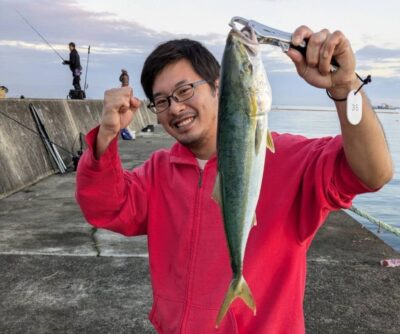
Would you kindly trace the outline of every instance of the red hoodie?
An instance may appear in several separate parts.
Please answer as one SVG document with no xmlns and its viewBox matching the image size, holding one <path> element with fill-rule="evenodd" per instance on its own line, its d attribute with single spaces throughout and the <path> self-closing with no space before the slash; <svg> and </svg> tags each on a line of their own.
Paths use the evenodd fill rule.
<svg viewBox="0 0 400 334">
<path fill-rule="evenodd" d="M 301 136 L 273 134 L 276 154 L 268 152 L 260 197 L 256 213 L 258 225 L 251 230 L 247 245 L 244 262 L 244 275 L 253 294 L 257 308 L 257 316 L 239 299 L 234 301 L 219 329 L 215 329 L 216 317 L 232 277 L 226 240 L 220 210 L 211 195 L 217 171 L 216 156 L 210 159 L 201 172 L 193 152 L 177 142 L 170 150 L 158 150 L 141 166 L 131 171 L 124 171 L 119 158 L 116 138 L 98 161 L 93 157 L 93 148 L 98 132 L 98 127 L 87 135 L 88 149 L 80 160 L 77 176 L 77 199 L 88 222 L 96 227 L 108 229 L 129 236 L 147 234 L 150 268 L 154 302 L 149 317 L 158 333 L 219 334 L 247 333 L 251 334 L 304 333 L 303 299 L 306 275 L 306 254 L 312 239 L 330 211 L 348 207 L 356 194 L 369 191 L 352 172 L 345 159 L 341 136 L 333 138 L 308 139 Z"/>
</svg>

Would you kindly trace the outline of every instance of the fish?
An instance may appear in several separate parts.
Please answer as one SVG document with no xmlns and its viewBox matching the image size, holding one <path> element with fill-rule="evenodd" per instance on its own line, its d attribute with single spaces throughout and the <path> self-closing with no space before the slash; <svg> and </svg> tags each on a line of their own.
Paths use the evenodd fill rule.
<svg viewBox="0 0 400 334">
<path fill-rule="evenodd" d="M 237 298 L 241 298 L 248 307 L 256 314 L 256 307 L 253 295 L 243 275 L 243 264 L 246 245 L 251 228 L 256 225 L 256 217 L 255 212 L 260 192 L 265 163 L 267 148 L 275 152 L 272 137 L 268 129 L 268 113 L 271 109 L 272 99 L 272 92 L 262 60 L 260 47 L 253 29 L 249 27 L 239 30 L 234 26 L 228 35 L 222 60 L 219 87 L 217 142 L 217 150 L 218 170 L 212 195 L 213 199 L 219 204 L 221 210 L 233 277 L 216 319 L 217 329 L 225 316 L 232 302 Z"/>
</svg>

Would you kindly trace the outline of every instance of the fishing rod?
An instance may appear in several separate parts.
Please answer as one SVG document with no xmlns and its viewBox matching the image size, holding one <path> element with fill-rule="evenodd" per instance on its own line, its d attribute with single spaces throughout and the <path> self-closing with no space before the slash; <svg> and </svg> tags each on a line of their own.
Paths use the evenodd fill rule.
<svg viewBox="0 0 400 334">
<path fill-rule="evenodd" d="M 79 161 L 80 158 L 83 152 L 83 140 L 84 134 L 80 132 L 79 135 L 79 139 L 80 147 L 76 154 L 75 154 L 69 150 L 47 138 L 46 141 L 45 145 L 47 146 L 50 144 L 53 148 L 57 147 L 63 151 L 67 153 L 72 157 L 72 161 L 74 166 L 74 170 L 76 171 Z M 16 119 L 11 117 L 5 113 L 0 110 L 0 115 L 4 116 L 12 121 L 16 122 L 17 124 L 43 139 L 44 141 L 44 138 L 41 133 L 38 132 L 27 126 Z M 64 168 L 65 165 L 58 153 L 55 154 L 58 154 L 57 159 L 61 159 L 60 160 L 59 162 L 61 166 L 61 160 Z M 72 151 L 75 144 L 77 139 L 76 138 L 72 146 Z M 34 107 L 32 106 L 34 105 L 30 104 L 29 108 Z M 45 129 L 43 125 L 42 124 L 43 129 Z M 66 166 L 64 169 L 67 170 Z M 33 113 L 32 111 L 31 109 L 31 113 Z M 34 115 L 31 116 L 35 117 Z M 52 150 L 55 151 L 57 150 Z"/>
<path fill-rule="evenodd" d="M 30 28 L 31 26 L 32 30 L 34 30 L 49 47 L 64 61 L 64 59 L 53 47 L 44 37 L 39 31 L 32 26 L 29 22 L 19 11 L 15 9 L 15 10 L 19 15 L 27 24 Z"/>
<path fill-rule="evenodd" d="M 84 90 L 85 92 L 88 87 L 86 83 L 88 68 L 89 60 L 90 50 L 90 46 L 89 44 L 88 49 L 87 63 L 85 77 L 84 86 Z"/>
</svg>

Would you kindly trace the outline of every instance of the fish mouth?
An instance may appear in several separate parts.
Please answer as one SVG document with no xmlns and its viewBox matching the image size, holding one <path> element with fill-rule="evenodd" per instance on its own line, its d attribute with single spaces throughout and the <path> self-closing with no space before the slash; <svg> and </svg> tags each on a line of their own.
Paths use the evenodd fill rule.
<svg viewBox="0 0 400 334">
<path fill-rule="evenodd" d="M 259 45 L 256 34 L 253 28 L 251 27 L 246 26 L 240 30 L 234 26 L 233 26 L 230 33 L 238 39 L 245 45 L 247 50 L 250 51 L 251 54 L 255 55 L 258 51 L 260 46 Z"/>
</svg>

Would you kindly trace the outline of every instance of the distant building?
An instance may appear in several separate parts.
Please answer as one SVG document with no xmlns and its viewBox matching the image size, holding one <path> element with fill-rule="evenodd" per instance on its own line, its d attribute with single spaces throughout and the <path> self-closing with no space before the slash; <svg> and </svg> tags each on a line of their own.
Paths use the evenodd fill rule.
<svg viewBox="0 0 400 334">
<path fill-rule="evenodd" d="M 387 110 L 390 109 L 388 110 L 393 109 L 397 109 L 397 107 L 389 105 L 385 103 L 383 103 L 374 107 L 376 108 L 374 109 L 383 109 Z"/>
</svg>

